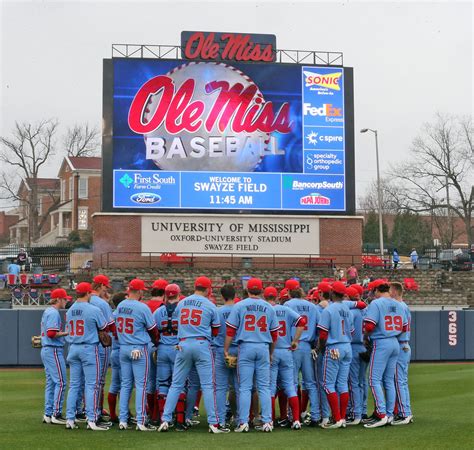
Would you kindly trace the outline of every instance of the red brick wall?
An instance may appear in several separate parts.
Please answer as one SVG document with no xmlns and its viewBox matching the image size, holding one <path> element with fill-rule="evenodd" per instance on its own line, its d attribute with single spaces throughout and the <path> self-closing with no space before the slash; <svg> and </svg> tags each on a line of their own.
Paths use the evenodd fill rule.
<svg viewBox="0 0 474 450">
<path fill-rule="evenodd" d="M 361 261 L 362 237 L 362 231 L 363 219 L 354 217 L 353 218 L 324 218 L 320 219 L 320 254 L 323 256 L 332 256 L 336 259 L 336 263 L 343 265 L 352 264 L 353 254 L 358 256 L 354 260 L 355 264 Z"/>
<path fill-rule="evenodd" d="M 9 237 L 9 227 L 18 222 L 19 216 L 17 215 L 6 215 L 4 211 L 0 211 L 0 239 L 4 239 Z"/>
<path fill-rule="evenodd" d="M 93 251 L 94 267 L 105 267 L 107 262 L 107 252 L 113 252 L 109 257 L 109 265 L 117 267 L 147 267 L 150 261 L 148 257 L 142 257 L 138 254 L 141 250 L 141 217 L 137 215 L 122 215 L 118 214 L 113 216 L 105 215 L 100 215 L 93 217 L 92 222 L 94 247 Z M 333 258 L 337 265 L 348 266 L 353 262 L 359 264 L 361 260 L 362 238 L 362 218 L 320 218 L 320 253 L 322 257 Z M 212 267 L 208 258 L 202 257 L 196 257 L 195 266 Z M 305 261 L 292 260 L 291 267 L 305 267 Z M 152 264 L 159 264 L 159 256 L 152 257 Z M 282 265 L 289 260 L 285 258 L 281 260 Z M 268 265 L 272 267 L 272 262 L 268 261 Z M 225 261 L 219 261 L 215 258 L 216 263 Z"/>
</svg>

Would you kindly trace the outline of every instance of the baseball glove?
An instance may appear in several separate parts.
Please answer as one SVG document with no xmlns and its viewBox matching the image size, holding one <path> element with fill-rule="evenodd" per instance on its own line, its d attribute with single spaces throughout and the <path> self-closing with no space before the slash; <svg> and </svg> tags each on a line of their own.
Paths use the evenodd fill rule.
<svg viewBox="0 0 474 450">
<path fill-rule="evenodd" d="M 130 355 L 132 360 L 136 360 L 140 359 L 143 355 L 143 353 L 142 351 L 138 349 L 135 349 L 131 351 L 131 355 Z"/>
<path fill-rule="evenodd" d="M 98 333 L 99 340 L 102 346 L 105 347 L 110 347 L 112 344 L 112 340 L 110 334 L 103 330 L 99 330 Z"/>
<path fill-rule="evenodd" d="M 225 363 L 227 367 L 231 369 L 235 369 L 237 366 L 237 356 L 230 355 L 226 355 L 228 356 L 225 356 Z"/>
<path fill-rule="evenodd" d="M 359 354 L 359 358 L 364 362 L 369 363 L 370 361 L 371 356 L 371 352 L 369 351 L 365 351 L 367 352 L 360 352 Z"/>
<path fill-rule="evenodd" d="M 31 339 L 31 343 L 33 348 L 40 348 L 42 347 L 41 340 L 41 336 L 32 336 Z"/>
</svg>

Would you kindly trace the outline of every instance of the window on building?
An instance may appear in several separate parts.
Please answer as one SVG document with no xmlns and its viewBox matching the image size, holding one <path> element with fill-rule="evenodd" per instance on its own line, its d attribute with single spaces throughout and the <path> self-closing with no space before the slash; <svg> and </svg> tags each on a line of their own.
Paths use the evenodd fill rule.
<svg viewBox="0 0 474 450">
<path fill-rule="evenodd" d="M 66 180 L 61 180 L 61 202 L 64 202 L 66 199 Z"/>
<path fill-rule="evenodd" d="M 81 230 L 87 230 L 88 228 L 88 208 L 78 208 L 78 229 Z"/>
<path fill-rule="evenodd" d="M 73 177 L 70 177 L 69 182 L 69 200 L 72 200 L 73 198 L 74 187 L 73 182 Z"/>
<path fill-rule="evenodd" d="M 88 197 L 88 179 L 86 178 L 79 178 L 79 180 L 78 187 L 79 191 L 78 195 L 80 199 L 87 199 Z"/>
</svg>

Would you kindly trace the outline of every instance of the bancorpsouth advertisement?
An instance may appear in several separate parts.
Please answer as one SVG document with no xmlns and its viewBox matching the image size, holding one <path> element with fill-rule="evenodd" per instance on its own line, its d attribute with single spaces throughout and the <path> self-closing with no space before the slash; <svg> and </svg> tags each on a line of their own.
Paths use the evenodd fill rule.
<svg viewBox="0 0 474 450">
<path fill-rule="evenodd" d="M 113 210 L 225 211 L 298 212 L 346 212 L 352 207 L 347 189 L 353 190 L 353 130 L 351 121 L 349 152 L 347 146 L 347 133 L 344 68 L 267 63 L 192 62 L 176 60 L 122 59 L 112 59 L 113 77 L 113 104 L 111 178 L 113 184 L 111 204 Z"/>
</svg>

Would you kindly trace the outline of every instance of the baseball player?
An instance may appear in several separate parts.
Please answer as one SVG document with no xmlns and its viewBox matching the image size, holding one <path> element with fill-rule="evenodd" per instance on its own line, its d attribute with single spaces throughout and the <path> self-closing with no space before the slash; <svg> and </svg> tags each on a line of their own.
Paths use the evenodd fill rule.
<svg viewBox="0 0 474 450">
<path fill-rule="evenodd" d="M 229 354 L 231 344 L 234 337 L 238 347 L 238 369 L 239 391 L 238 404 L 240 425 L 233 431 L 238 432 L 249 432 L 248 422 L 254 376 L 261 406 L 263 424 L 259 429 L 264 432 L 269 432 L 273 431 L 271 394 L 270 383 L 270 362 L 278 335 L 279 326 L 274 308 L 261 299 L 263 288 L 262 281 L 257 278 L 253 278 L 248 281 L 247 286 L 249 297 L 234 306 L 226 322 L 227 327 L 224 348 L 225 356 Z"/>
<path fill-rule="evenodd" d="M 239 387 L 235 370 L 227 367 L 225 360 L 224 349 L 224 345 L 226 333 L 226 327 L 225 323 L 229 316 L 231 311 L 234 306 L 235 290 L 232 285 L 224 285 L 221 289 L 221 294 L 224 300 L 224 305 L 218 309 L 219 319 L 221 324 L 218 335 L 214 339 L 213 343 L 215 356 L 216 378 L 216 394 L 218 415 L 221 426 L 225 426 L 226 413 L 227 409 L 226 404 L 229 385 L 234 387 L 236 398 L 238 398 Z M 236 343 L 232 343 L 228 353 L 233 356 L 237 356 L 237 347 Z M 236 422 L 239 423 L 237 417 Z"/>
<path fill-rule="evenodd" d="M 294 368 L 295 376 L 294 374 L 295 383 L 298 383 L 300 371 L 302 375 L 303 388 L 301 406 L 302 411 L 306 403 L 303 392 L 306 391 L 310 402 L 310 421 L 306 423 L 311 427 L 318 426 L 321 419 L 320 405 L 311 350 L 316 338 L 316 328 L 319 321 L 319 312 L 316 306 L 303 298 L 303 293 L 297 280 L 291 279 L 286 281 L 285 286 L 288 289 L 291 299 L 286 302 L 285 306 L 291 309 L 304 318 L 306 323 L 304 330 L 299 341 L 298 348 L 293 352 Z"/>
<path fill-rule="evenodd" d="M 359 356 L 366 351 L 363 341 L 363 320 L 366 313 L 366 309 L 350 309 L 354 326 L 354 331 L 351 344 L 352 354 L 352 359 L 350 367 L 349 378 L 348 382 L 350 399 L 350 414 L 351 418 L 345 423 L 348 425 L 359 425 L 362 419 L 364 390 L 367 368 L 367 363 Z M 355 284 L 347 288 L 346 293 L 350 300 L 359 301 L 360 297 L 359 293 L 355 286 L 358 286 Z"/>
<path fill-rule="evenodd" d="M 292 412 L 293 421 L 291 428 L 297 430 L 301 429 L 299 402 L 295 386 L 293 359 L 292 352 L 297 349 L 299 340 L 304 330 L 306 323 L 306 319 L 291 309 L 280 304 L 275 304 L 274 308 L 279 325 L 278 338 L 276 342 L 271 365 L 272 410 L 275 411 L 275 396 L 277 389 L 277 378 L 279 386 L 284 390 Z M 286 426 L 282 421 L 279 426 Z"/>
<path fill-rule="evenodd" d="M 398 336 L 400 349 L 395 372 L 395 384 L 397 396 L 397 403 L 399 415 L 392 423 L 393 426 L 406 425 L 413 422 L 413 417 L 410 402 L 410 396 L 408 382 L 408 368 L 411 357 L 411 349 L 409 344 L 410 338 L 411 314 L 409 308 L 403 300 L 403 287 L 401 283 L 397 282 L 391 282 L 389 292 L 390 296 L 401 304 L 405 311 L 407 319 L 407 329 Z"/>
<path fill-rule="evenodd" d="M 121 385 L 120 356 L 120 346 L 116 334 L 112 340 L 112 349 L 110 358 L 111 362 L 112 372 L 111 382 L 109 387 L 108 400 L 110 418 L 112 423 L 118 423 L 119 421 L 116 412 L 117 397 L 120 391 Z M 112 302 L 116 309 L 122 301 L 126 299 L 127 294 L 123 292 L 115 294 L 112 298 Z M 113 312 L 114 320 L 116 317 L 117 309 Z"/>
<path fill-rule="evenodd" d="M 348 377 L 352 358 L 351 341 L 351 334 L 353 330 L 353 322 L 351 313 L 348 306 L 342 303 L 346 290 L 344 283 L 335 281 L 332 285 L 332 303 L 327 306 L 322 313 L 318 326 L 319 331 L 318 354 L 323 355 L 323 383 L 331 409 L 333 421 L 321 426 L 325 429 L 331 429 L 345 427 L 345 417 L 349 399 L 348 388 Z"/>
<path fill-rule="evenodd" d="M 165 291 L 166 287 L 169 283 L 163 279 L 158 279 L 153 282 L 150 294 L 151 294 L 151 299 L 148 301 L 146 303 L 153 313 L 160 307 L 165 304 Z"/>
<path fill-rule="evenodd" d="M 63 350 L 65 338 L 68 334 L 64 329 L 63 322 L 59 310 L 65 308 L 66 303 L 70 298 L 64 289 L 56 289 L 51 292 L 50 306 L 45 310 L 42 316 L 41 323 L 41 357 L 45 370 L 46 379 L 45 394 L 45 404 L 43 422 L 49 424 L 66 424 L 66 420 L 62 416 L 62 411 L 66 386 L 66 367 Z"/>
<path fill-rule="evenodd" d="M 389 291 L 390 287 L 388 282 L 383 280 L 374 281 L 375 299 L 369 305 L 364 322 L 365 335 L 370 337 L 373 347 L 369 367 L 369 384 L 375 401 L 375 413 L 370 421 L 363 426 L 369 428 L 380 427 L 392 422 L 396 396 L 394 377 L 400 346 L 397 338 L 402 332 L 407 330 L 408 322 L 405 309 L 400 303 L 390 297 Z"/>
<path fill-rule="evenodd" d="M 112 314 L 112 310 L 107 300 L 103 299 L 107 297 L 107 290 L 111 288 L 109 278 L 104 275 L 100 274 L 94 277 L 92 287 L 93 291 L 89 302 L 100 309 L 106 319 L 108 331 L 115 332 L 115 325 L 114 318 Z M 109 361 L 110 357 L 111 347 L 107 347 L 99 346 L 100 369 L 101 373 L 100 380 L 100 400 L 98 404 L 99 423 L 103 423 L 110 427 L 111 423 L 106 418 L 106 411 L 103 410 L 104 394 L 104 390 Z"/>
<path fill-rule="evenodd" d="M 85 407 L 87 419 L 87 428 L 94 431 L 103 431 L 108 430 L 109 426 L 101 426 L 96 423 L 98 419 L 98 408 L 100 392 L 100 377 L 99 330 L 106 331 L 107 323 L 100 309 L 89 303 L 92 290 L 91 284 L 83 282 L 76 286 L 77 299 L 67 312 L 66 317 L 68 334 L 66 340 L 70 345 L 67 360 L 70 367 L 70 381 L 67 399 L 66 424 L 66 429 L 74 429 L 78 428 L 75 422 L 78 397 L 82 395 L 81 390 L 82 376 L 84 376 L 85 388 Z"/>
<path fill-rule="evenodd" d="M 179 302 L 176 308 L 176 313 L 179 319 L 178 332 L 179 345 L 174 367 L 172 382 L 166 401 L 161 424 L 159 428 L 161 432 L 168 431 L 172 417 L 174 411 L 180 395 L 184 391 L 186 380 L 194 364 L 199 376 L 208 418 L 209 432 L 214 433 L 226 433 L 231 431 L 220 426 L 216 412 L 215 375 L 214 360 L 210 342 L 213 336 L 217 336 L 220 324 L 216 306 L 207 298 L 211 291 L 211 280 L 206 277 L 198 277 L 195 281 L 195 293 Z"/>
<path fill-rule="evenodd" d="M 158 409 L 154 413 L 152 419 L 154 423 L 161 422 L 165 403 L 171 385 L 173 370 L 177 352 L 176 346 L 179 344 L 178 337 L 178 318 L 176 310 L 179 301 L 180 287 L 174 283 L 166 286 L 164 291 L 166 295 L 166 304 L 155 311 L 154 315 L 154 319 L 160 332 L 160 340 L 157 349 L 157 365 L 156 384 L 158 404 Z M 185 408 L 185 395 L 183 391 L 179 397 L 176 410 L 176 429 L 183 432 L 186 429 L 184 412 Z"/>
<path fill-rule="evenodd" d="M 140 279 L 132 279 L 129 284 L 127 299 L 122 301 L 118 307 L 116 316 L 117 330 L 117 335 L 120 347 L 121 382 L 119 410 L 119 428 L 123 430 L 128 429 L 129 411 L 128 406 L 134 382 L 136 393 L 136 418 L 137 422 L 136 429 L 140 431 L 155 431 L 156 427 L 146 424 L 146 407 L 145 409 L 147 381 L 149 374 L 149 341 L 156 343 L 159 337 L 158 331 L 150 310 L 147 306 L 139 301 L 146 289 L 144 281 Z"/>
</svg>

